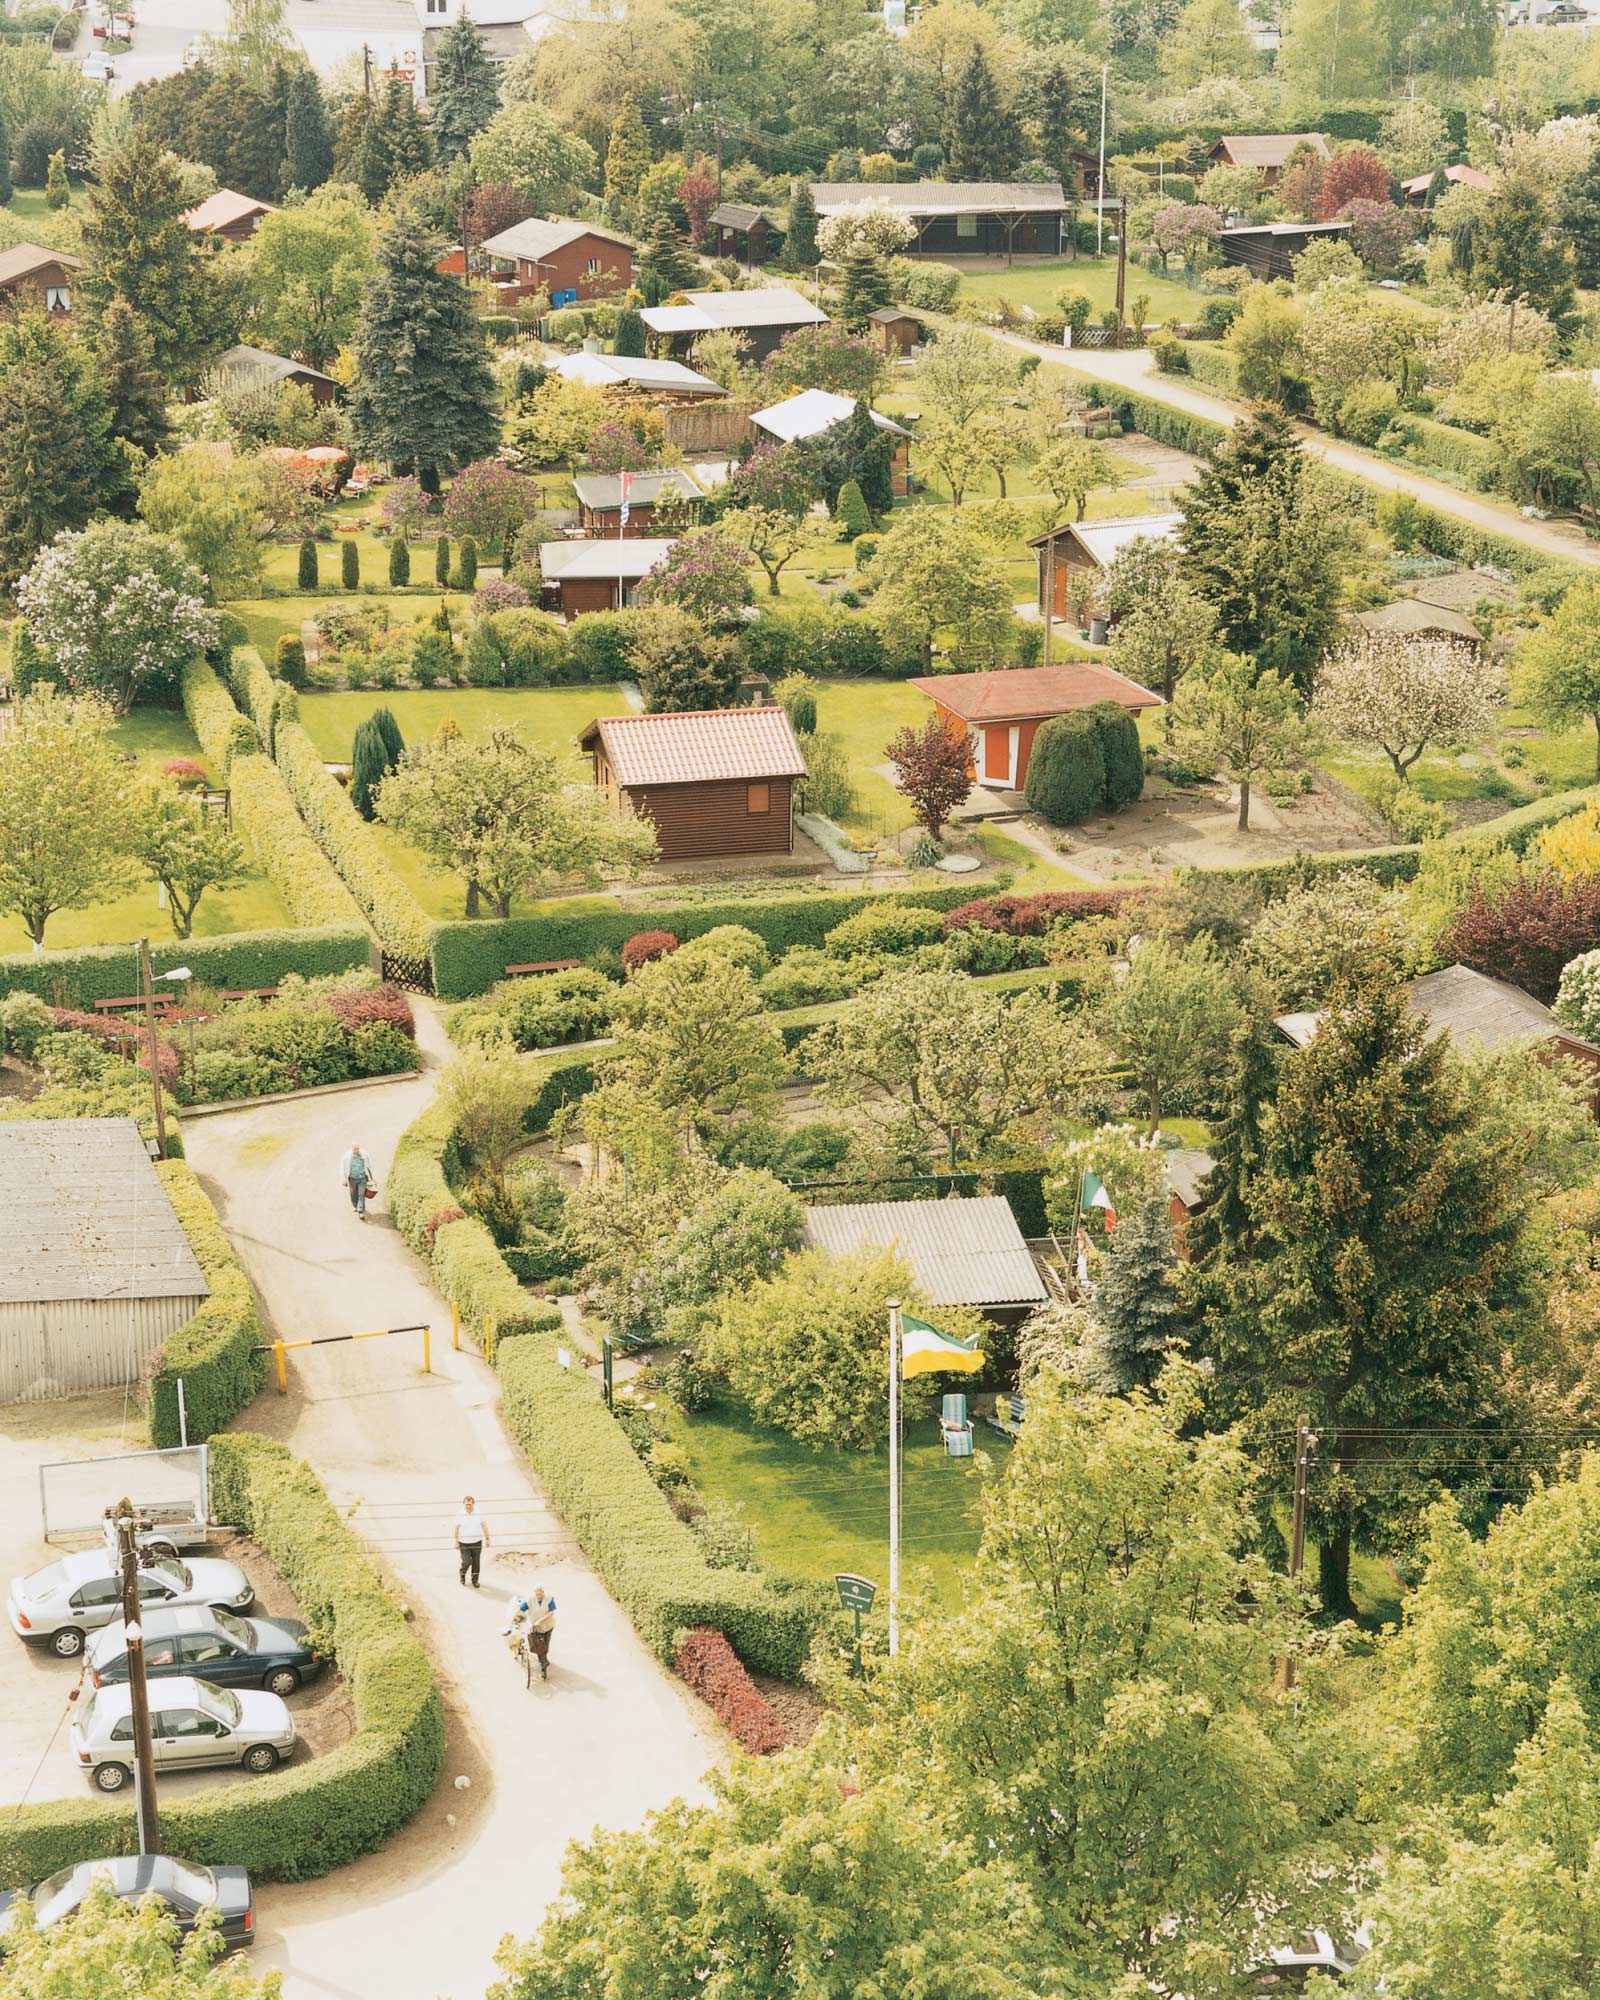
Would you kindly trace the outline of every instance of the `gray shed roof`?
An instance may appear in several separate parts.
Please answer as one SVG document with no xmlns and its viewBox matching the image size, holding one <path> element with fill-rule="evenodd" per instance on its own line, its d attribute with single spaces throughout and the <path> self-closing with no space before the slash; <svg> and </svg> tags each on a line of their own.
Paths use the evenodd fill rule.
<svg viewBox="0 0 1600 2000">
<path fill-rule="evenodd" d="M 630 504 L 635 506 L 654 505 L 665 495 L 686 500 L 700 500 L 705 496 L 686 471 L 669 467 L 636 472 L 631 475 Z M 574 477 L 574 491 L 580 504 L 602 510 L 619 508 L 621 499 L 621 478 L 614 474 L 580 473 Z"/>
<path fill-rule="evenodd" d="M 805 1232 L 809 1244 L 839 1256 L 865 1248 L 898 1250 L 932 1305 L 970 1304 L 981 1307 L 1042 1302 L 1048 1294 L 1006 1198 L 998 1196 L 856 1204 L 806 1209 Z"/>
<path fill-rule="evenodd" d="M 133 1120 L 115 1119 L 22 1120 L 0 1124 L 0 1212 L 7 1216 L 6 1247 L 0 1254 L 0 1302 L 25 1302 L 206 1297 L 210 1289 Z"/>
<path fill-rule="evenodd" d="M 1560 1038 L 1577 1045 L 1589 1046 L 1562 1025 L 1545 1005 L 1518 987 L 1456 963 L 1411 981 L 1405 989 L 1411 1006 L 1435 1034 L 1449 1030 L 1456 1041 L 1491 1051 L 1522 1046 L 1534 1041 Z"/>
<path fill-rule="evenodd" d="M 289 381 L 310 379 L 335 384 L 336 379 L 306 363 L 246 344 L 233 346 L 217 357 L 214 366 L 217 371 Z"/>
<path fill-rule="evenodd" d="M 819 215 L 827 217 L 844 209 L 870 205 L 882 205 L 909 216 L 937 217 L 973 214 L 1062 213 L 1069 207 L 1060 182 L 951 182 L 924 180 L 913 183 L 814 183 L 811 192 Z"/>
<path fill-rule="evenodd" d="M 1202 1185 L 1218 1164 L 1212 1156 L 1200 1149 L 1176 1149 L 1163 1155 L 1163 1164 L 1170 1191 L 1192 1212 L 1200 1202 Z"/>
</svg>

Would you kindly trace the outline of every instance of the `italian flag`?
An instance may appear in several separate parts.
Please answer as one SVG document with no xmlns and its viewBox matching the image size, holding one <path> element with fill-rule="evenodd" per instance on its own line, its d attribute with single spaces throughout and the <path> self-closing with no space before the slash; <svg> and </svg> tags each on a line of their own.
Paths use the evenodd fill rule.
<svg viewBox="0 0 1600 2000">
<path fill-rule="evenodd" d="M 986 1356 L 977 1346 L 976 1339 L 964 1341 L 942 1332 L 926 1321 L 909 1314 L 901 1314 L 902 1375 L 907 1379 L 927 1373 L 946 1371 L 974 1372 L 984 1367 Z"/>
<path fill-rule="evenodd" d="M 1098 1207 L 1104 1211 L 1104 1224 L 1107 1234 L 1114 1232 L 1116 1221 L 1116 1212 L 1104 1183 L 1091 1171 L 1084 1171 L 1082 1187 L 1082 1206 L 1086 1208 Z"/>
</svg>

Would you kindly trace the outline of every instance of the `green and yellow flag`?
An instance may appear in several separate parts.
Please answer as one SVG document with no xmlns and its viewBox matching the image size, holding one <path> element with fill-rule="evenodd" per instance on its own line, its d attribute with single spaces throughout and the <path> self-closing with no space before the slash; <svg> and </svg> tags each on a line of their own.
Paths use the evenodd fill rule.
<svg viewBox="0 0 1600 2000">
<path fill-rule="evenodd" d="M 984 1366 L 986 1357 L 974 1340 L 964 1341 L 944 1333 L 926 1321 L 909 1314 L 901 1315 L 902 1376 L 907 1379 L 927 1373 L 944 1371 L 975 1372 Z"/>
</svg>

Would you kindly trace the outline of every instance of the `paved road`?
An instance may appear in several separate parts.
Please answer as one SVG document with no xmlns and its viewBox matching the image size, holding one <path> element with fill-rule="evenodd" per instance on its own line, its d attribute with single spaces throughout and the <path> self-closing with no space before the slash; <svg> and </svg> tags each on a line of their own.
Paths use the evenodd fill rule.
<svg viewBox="0 0 1600 2000">
<path fill-rule="evenodd" d="M 1519 513 L 1305 427 L 1298 427 L 1309 451 L 1337 469 L 1385 489 L 1410 493 L 1423 503 L 1470 526 L 1508 536 L 1542 552 L 1588 565 L 1600 565 L 1600 544 L 1590 540 L 1573 523 L 1530 521 Z M 1184 412 L 1229 425 L 1241 415 L 1240 407 L 1184 380 L 1158 372 L 1149 350 L 1090 350 L 1076 356 L 1057 347 L 996 330 L 995 337 L 1023 351 L 1052 359 L 1095 379 L 1112 382 Z"/>
<path fill-rule="evenodd" d="M 281 1401 L 270 1384 L 250 1412 L 250 1427 L 278 1435 L 306 1458 L 384 1561 L 415 1612 L 444 1686 L 451 1727 L 446 1779 L 416 1822 L 377 1855 L 318 1883 L 264 1889 L 257 1964 L 284 1970 L 286 2000 L 433 2000 L 437 1994 L 476 2000 L 493 1975 L 492 1951 L 504 1933 L 528 1934 L 556 1889 L 564 1846 L 599 1825 L 632 1825 L 676 1795 L 697 1794 L 721 1744 L 704 1711 L 646 1652 L 503 1433 L 493 1378 L 477 1358 L 450 1352 L 448 1313 L 378 1206 L 365 1226 L 354 1218 L 336 1181 L 339 1155 L 353 1137 L 374 1156 L 381 1190 L 397 1136 L 423 1108 L 433 1086 L 425 1079 L 188 1122 L 184 1142 L 276 1328 L 288 1339 L 430 1320 L 435 1374 L 423 1377 L 416 1335 L 309 1349 L 291 1356 L 291 1394 Z M 498 1639 L 508 1595 L 542 1580 L 560 1604 L 549 1683 L 527 1692 Z M 459 1587 L 449 1535 L 458 1499 L 475 1493 L 493 1537 L 480 1595 Z M 439 1030 L 430 1020 L 424 1040 L 438 1050 Z"/>
</svg>

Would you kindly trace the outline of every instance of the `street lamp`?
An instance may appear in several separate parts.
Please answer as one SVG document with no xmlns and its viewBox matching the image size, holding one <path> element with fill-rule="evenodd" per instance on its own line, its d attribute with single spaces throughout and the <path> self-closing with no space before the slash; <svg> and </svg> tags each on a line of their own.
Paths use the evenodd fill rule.
<svg viewBox="0 0 1600 2000">
<path fill-rule="evenodd" d="M 159 1071 L 159 1061 L 149 941 L 142 937 L 139 943 L 139 954 L 156 1125 L 157 1158 L 166 1158 L 165 1110 Z M 164 982 L 182 982 L 193 978 L 189 967 L 178 967 L 158 975 Z"/>
</svg>

